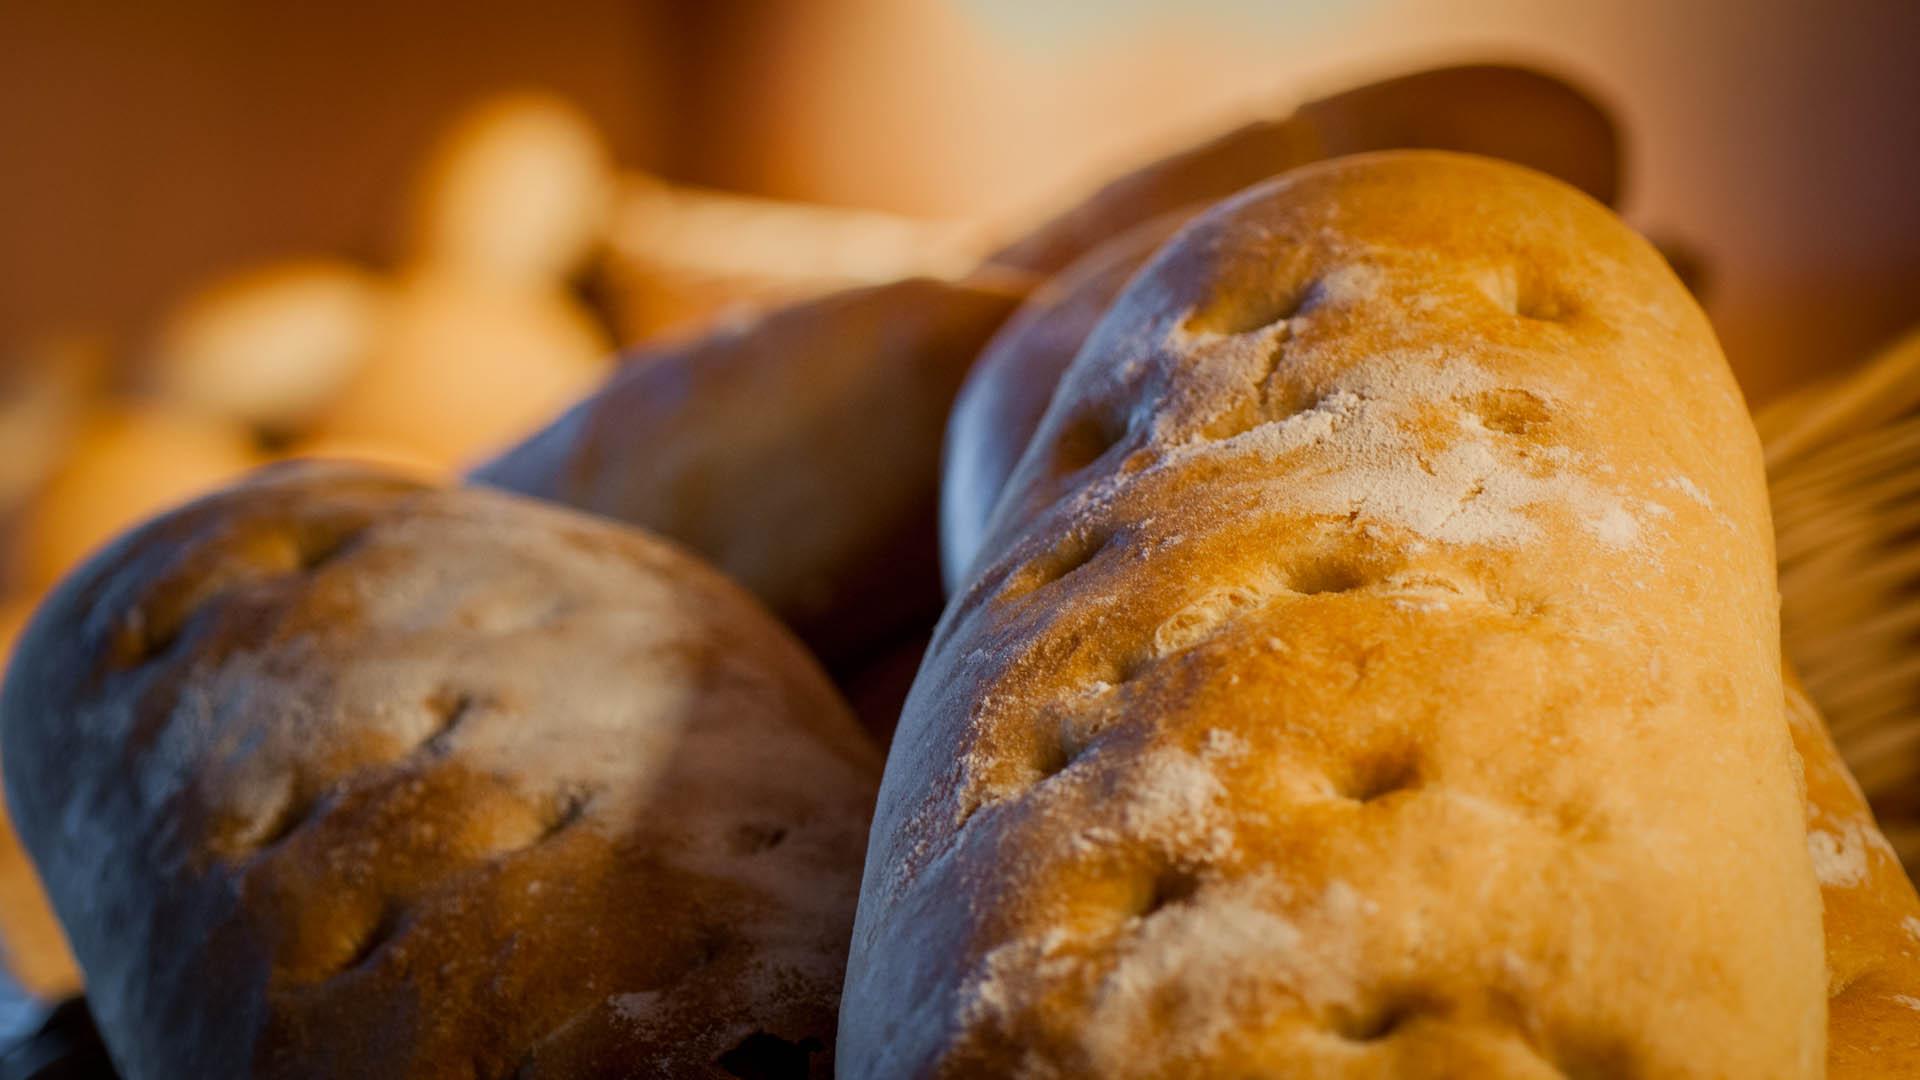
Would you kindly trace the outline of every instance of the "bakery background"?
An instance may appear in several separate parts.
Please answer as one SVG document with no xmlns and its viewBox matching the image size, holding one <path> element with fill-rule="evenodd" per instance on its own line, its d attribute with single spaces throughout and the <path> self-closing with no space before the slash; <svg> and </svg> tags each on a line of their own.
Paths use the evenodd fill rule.
<svg viewBox="0 0 1920 1080">
<path fill-rule="evenodd" d="M 1920 65 L 1920 8 L 1895 2 L 1619 4 L 1381 0 L 1035 5 L 1009 0 L 832 0 L 804 3 L 581 2 L 560 7 L 348 3 L 282 11 L 218 0 L 171 5 L 12 5 L 0 10 L 0 345 L 6 348 L 0 430 L 7 633 L 64 570 L 118 528 L 268 459 L 344 452 L 435 474 L 461 467 L 545 421 L 611 372 L 616 349 L 687 336 L 756 305 L 916 272 L 951 273 L 1116 170 L 1316 96 L 1442 63 L 1519 62 L 1570 81 L 1613 116 L 1624 162 L 1623 212 L 1689 269 L 1770 442 L 1791 648 L 1902 851 L 1920 851 L 1920 802 L 1903 793 L 1920 757 L 1910 733 L 1919 687 L 1920 344 L 1892 345 L 1920 316 Z M 78 986 L 16 848 L 0 871 L 0 917 L 9 969 L 34 995 L 53 1001 Z M 23 1002 L 15 1028 L 35 1024 L 43 1007 Z"/>
</svg>

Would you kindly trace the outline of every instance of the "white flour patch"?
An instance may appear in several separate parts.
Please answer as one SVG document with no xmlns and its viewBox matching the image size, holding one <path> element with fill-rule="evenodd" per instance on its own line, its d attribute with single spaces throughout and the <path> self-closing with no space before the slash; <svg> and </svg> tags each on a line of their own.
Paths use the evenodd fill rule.
<svg viewBox="0 0 1920 1080">
<path fill-rule="evenodd" d="M 1865 880 L 1868 872 L 1867 847 L 1864 831 L 1858 823 L 1850 823 L 1840 832 L 1817 829 L 1808 830 L 1807 842 L 1817 879 L 1825 887 L 1855 887 Z"/>
<path fill-rule="evenodd" d="M 1349 922 L 1357 918 L 1369 917 L 1378 913 L 1380 905 L 1360 893 L 1344 880 L 1335 879 L 1328 884 L 1323 895 L 1323 906 L 1331 917 L 1340 922 Z"/>
<path fill-rule="evenodd" d="M 1316 303 L 1345 306 L 1373 296 L 1384 281 L 1384 275 L 1376 267 L 1362 263 L 1347 263 L 1319 278 L 1314 288 Z"/>
<path fill-rule="evenodd" d="M 1208 759 L 1172 749 L 1150 753 L 1129 778 L 1120 797 L 1121 830 L 1128 836 L 1147 839 L 1169 847 L 1217 859 L 1232 853 L 1233 836 L 1220 820 L 1217 808 L 1228 794 Z"/>
<path fill-rule="evenodd" d="M 1239 757 L 1245 754 L 1249 748 L 1245 740 L 1236 733 L 1224 728 L 1214 728 L 1207 731 L 1203 744 L 1203 753 L 1209 756 Z"/>
<path fill-rule="evenodd" d="M 1170 1001 L 1179 1013 L 1168 1026 L 1184 1049 L 1201 1056 L 1241 1022 L 1235 1006 L 1264 987 L 1293 987 L 1310 972 L 1326 970 L 1308 954 L 1300 928 L 1270 910 L 1265 894 L 1250 883 L 1239 883 L 1203 892 L 1187 903 L 1169 906 L 1138 922 L 1127 937 L 1116 945 L 1116 953 L 1093 995 L 1084 1034 L 1095 1075 L 1122 1075 L 1136 1052 L 1138 1032 L 1151 1026 Z"/>
<path fill-rule="evenodd" d="M 1428 541 L 1454 545 L 1518 546 L 1543 539 L 1542 513 L 1558 512 L 1608 548 L 1624 550 L 1641 545 L 1644 522 L 1627 497 L 1573 470 L 1572 455 L 1555 455 L 1550 448 L 1516 446 L 1495 436 L 1468 412 L 1454 418 L 1453 438 L 1436 452 L 1424 445 L 1417 427 L 1435 404 L 1501 388 L 1488 373 L 1469 363 L 1439 361 L 1427 354 L 1412 354 L 1366 366 L 1307 410 L 1216 443 L 1190 444 L 1175 453 L 1184 456 L 1224 453 L 1257 453 L 1283 465 L 1270 484 L 1273 502 L 1297 512 L 1348 517 L 1364 528 L 1369 524 L 1391 526 Z M 1285 458 L 1305 457 L 1289 469 Z"/>
<path fill-rule="evenodd" d="M 1661 486 L 1676 491 L 1704 508 L 1714 509 L 1714 505 L 1708 495 L 1690 478 L 1684 475 L 1677 474 L 1659 482 Z"/>
<path fill-rule="evenodd" d="M 1024 997 L 1022 987 L 1037 981 L 1043 983 L 1071 972 L 1071 961 L 1058 956 L 1058 951 L 1067 941 L 1059 930 L 1050 930 L 1035 938 L 1017 939 L 989 951 L 963 985 L 959 993 L 959 1018 L 962 1025 L 969 1028 L 991 1023 L 1010 1012 L 1013 1002 Z"/>
</svg>

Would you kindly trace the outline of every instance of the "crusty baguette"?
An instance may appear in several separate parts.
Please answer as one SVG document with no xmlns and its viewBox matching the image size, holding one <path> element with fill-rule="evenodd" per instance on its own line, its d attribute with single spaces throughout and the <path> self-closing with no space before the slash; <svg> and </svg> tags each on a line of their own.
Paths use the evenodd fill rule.
<svg viewBox="0 0 1920 1080">
<path fill-rule="evenodd" d="M 934 532 L 940 430 L 953 396 L 980 347 L 1025 293 L 1019 287 L 916 279 L 832 295 L 777 311 L 741 326 L 634 358 L 605 386 L 535 436 L 473 472 L 476 481 L 567 504 L 656 531 L 691 547 L 757 594 L 835 669 L 853 664 L 935 617 L 941 595 Z"/>
<path fill-rule="evenodd" d="M 1885 1080 L 1920 1075 L 1920 897 L 1893 857 L 1821 718 L 1789 670 L 1786 703 L 1795 744 L 1805 764 L 1808 832 L 1821 886 L 1830 978 L 1828 1042 L 1830 1080 Z M 958 589 L 982 540 L 995 502 L 1040 420 L 1063 372 L 1119 292 L 1188 214 L 1176 213 L 1138 227 L 1099 247 L 1036 291 L 988 346 L 963 387 L 950 420 L 941 506 L 943 561 L 950 588 Z"/>
<path fill-rule="evenodd" d="M 747 595 L 679 551 L 636 532 L 493 492 L 438 490 L 355 468 L 316 466 L 274 471 L 160 518 L 117 542 L 56 591 L 25 633 L 0 705 L 8 800 L 87 976 L 89 998 L 118 1065 L 130 1076 L 742 1076 L 785 1060 L 789 1075 L 829 1077 L 835 1006 L 877 756 L 815 664 Z"/>
<path fill-rule="evenodd" d="M 1054 274 L 1119 232 L 1178 208 L 1211 202 L 1291 168 L 1324 158 L 1393 148 L 1435 148 L 1494 155 L 1559 176 L 1602 201 L 1613 203 L 1620 183 L 1618 135 L 1606 110 L 1575 87 L 1544 73 L 1506 65 L 1472 64 L 1437 68 L 1371 83 L 1303 104 L 1281 120 L 1259 120 L 1129 172 L 992 255 L 990 264 L 1031 272 Z"/>
<path fill-rule="evenodd" d="M 1217 207 L 1159 254 L 1128 288 L 1070 368 L 996 512 L 976 576 L 947 611 L 903 716 L 876 811 L 840 1026 L 843 1075 L 1818 1076 L 1827 1019 L 1820 909 L 1784 707 L 1764 482 L 1751 423 L 1703 317 L 1653 249 L 1572 188 L 1511 166 L 1447 153 L 1359 156 L 1300 170 Z"/>
</svg>

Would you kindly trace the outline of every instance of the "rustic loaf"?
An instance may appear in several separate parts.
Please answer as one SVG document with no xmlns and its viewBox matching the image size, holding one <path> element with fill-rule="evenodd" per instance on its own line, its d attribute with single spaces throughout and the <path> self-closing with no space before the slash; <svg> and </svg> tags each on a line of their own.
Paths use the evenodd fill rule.
<svg viewBox="0 0 1920 1080">
<path fill-rule="evenodd" d="M 636 532 L 493 492 L 437 490 L 360 469 L 318 466 L 276 470 L 162 517 L 120 540 L 62 585 L 26 630 L 0 705 L 8 800 L 87 976 L 89 998 L 116 1061 L 128 1076 L 561 1077 L 831 1075 L 834 1018 L 877 756 L 817 667 L 745 594 L 678 550 Z"/>
<path fill-rule="evenodd" d="M 843 1075 L 1817 1076 L 1823 1065 L 1826 1017 L 1821 912 L 1782 690 L 1764 478 L 1750 421 L 1704 319 L 1654 250 L 1573 189 L 1522 169 L 1458 155 L 1410 152 L 1355 157 L 1300 170 L 1217 207 L 1156 256 L 1121 296 L 1069 370 L 997 509 L 974 577 L 946 612 L 896 734 L 872 835 L 840 1026 Z"/>
<path fill-rule="evenodd" d="M 914 279 L 832 295 L 777 311 L 721 332 L 633 358 L 609 383 L 540 432 L 474 472 L 474 480 L 637 524 L 684 543 L 752 590 L 835 668 L 853 666 L 935 616 L 941 600 L 934 531 L 940 431 L 953 396 L 978 350 L 1024 294 L 1022 288 L 994 283 L 960 284 Z"/>
<path fill-rule="evenodd" d="M 1895 858 L 1813 704 L 1789 673 L 1786 704 L 1796 748 L 1804 762 L 1809 844 L 1821 886 L 1829 970 L 1828 1076 L 1833 1080 L 1875 1080 L 1920 1075 L 1920 899 Z M 1189 214 L 1175 213 L 1134 229 L 1095 249 L 1034 293 L 989 344 L 964 385 L 950 420 L 941 503 L 943 564 L 950 586 L 958 589 L 983 537 L 994 503 L 1033 433 L 1064 370 L 1125 284 Z"/>
</svg>

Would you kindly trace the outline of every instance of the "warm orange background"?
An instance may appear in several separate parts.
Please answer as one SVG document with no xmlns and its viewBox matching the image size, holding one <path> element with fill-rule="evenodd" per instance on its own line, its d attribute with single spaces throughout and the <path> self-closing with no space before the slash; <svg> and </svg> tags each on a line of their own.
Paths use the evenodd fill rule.
<svg viewBox="0 0 1920 1080">
<path fill-rule="evenodd" d="M 261 258 L 317 250 L 381 257 L 391 251 L 408 168 L 439 125 L 476 94 L 514 84 L 547 85 L 580 101 L 602 124 L 623 163 L 682 179 L 794 197 L 950 216 L 1018 217 L 1120 163 L 1246 110 L 1418 64 L 1465 58 L 1531 59 L 1578 79 L 1614 105 L 1629 137 L 1629 217 L 1706 255 L 1713 273 L 1710 307 L 1749 389 L 1761 398 L 1803 372 L 1843 365 L 1920 312 L 1920 3 L 1883 0 L 1814 4 L 1785 0 L 1318 0 L 1062 5 L 1091 15 L 1005 0 L 585 0 L 555 5 L 342 2 L 309 6 L 190 0 L 148 5 L 77 0 L 0 6 L 0 342 L 65 327 L 104 327 L 130 339 L 172 299 L 210 274 Z"/>
</svg>

